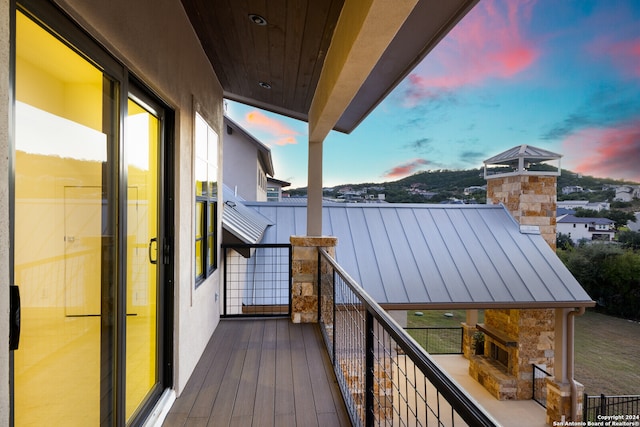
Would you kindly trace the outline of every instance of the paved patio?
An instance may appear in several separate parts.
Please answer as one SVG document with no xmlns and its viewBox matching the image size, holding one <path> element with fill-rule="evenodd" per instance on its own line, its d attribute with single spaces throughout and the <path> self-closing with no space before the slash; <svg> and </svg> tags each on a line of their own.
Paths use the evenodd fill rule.
<svg viewBox="0 0 640 427">
<path fill-rule="evenodd" d="M 546 410 L 533 400 L 517 401 L 500 401 L 496 399 L 480 384 L 468 375 L 469 361 L 461 355 L 433 355 L 432 357 L 440 367 L 492 416 L 496 420 L 506 427 L 514 426 L 523 427 L 539 427 L 548 426 L 545 421 L 546 417 Z"/>
</svg>

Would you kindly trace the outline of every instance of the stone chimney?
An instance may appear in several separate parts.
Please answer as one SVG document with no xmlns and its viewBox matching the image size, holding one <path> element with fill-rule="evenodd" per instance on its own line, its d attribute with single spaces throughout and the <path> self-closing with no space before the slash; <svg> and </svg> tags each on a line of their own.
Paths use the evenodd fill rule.
<svg viewBox="0 0 640 427">
<path fill-rule="evenodd" d="M 557 195 L 557 178 L 560 174 L 560 167 L 559 163 L 561 155 L 545 150 L 527 145 L 520 145 L 486 160 L 484 164 L 485 178 L 487 182 L 487 204 L 493 204 L 502 203 L 521 226 L 529 226 L 538 227 L 540 233 L 550 246 L 555 250 L 556 246 L 556 217 Z M 557 162 L 557 167 L 552 162 Z"/>
<path fill-rule="evenodd" d="M 522 400 L 531 398 L 533 381 L 532 364 L 538 365 L 553 374 L 555 335 L 555 311 L 551 309 L 486 309 L 485 314 L 485 323 L 476 327 L 485 333 L 484 351 L 478 356 L 470 357 L 470 374 L 497 398 L 501 400 Z M 487 204 L 502 203 L 518 222 L 523 232 L 534 233 L 538 231 L 555 251 L 556 241 L 556 183 L 560 170 L 559 163 L 560 155 L 528 145 L 520 145 L 484 161 L 487 183 Z M 547 162 L 556 162 L 558 167 L 554 165 Z"/>
</svg>

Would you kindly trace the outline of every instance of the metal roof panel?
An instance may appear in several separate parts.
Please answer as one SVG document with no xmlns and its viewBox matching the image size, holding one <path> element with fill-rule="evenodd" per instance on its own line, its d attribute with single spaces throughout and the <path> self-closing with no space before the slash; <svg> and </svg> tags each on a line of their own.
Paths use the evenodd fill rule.
<svg viewBox="0 0 640 427">
<path fill-rule="evenodd" d="M 569 307 L 580 305 L 593 305 L 591 299 L 539 234 L 522 234 L 517 223 L 503 206 L 495 205 L 359 204 L 326 204 L 323 208 L 323 234 L 338 237 L 336 257 L 339 264 L 379 303 L 393 305 L 481 307 L 480 306 L 525 308 L 534 306 Z M 256 209 L 275 224 L 265 232 L 264 243 L 288 243 L 290 235 L 303 235 L 306 231 L 306 207 L 287 204 L 247 202 L 248 206 Z"/>
</svg>

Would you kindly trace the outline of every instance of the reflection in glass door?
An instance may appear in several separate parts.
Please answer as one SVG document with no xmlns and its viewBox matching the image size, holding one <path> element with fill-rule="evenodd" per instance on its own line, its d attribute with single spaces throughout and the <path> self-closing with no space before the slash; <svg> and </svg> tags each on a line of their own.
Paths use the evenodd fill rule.
<svg viewBox="0 0 640 427">
<path fill-rule="evenodd" d="M 118 86 L 98 69 L 21 13 L 16 14 L 16 97 L 14 275 L 22 296 L 22 335 L 19 349 L 14 352 L 14 409 L 15 425 L 54 425 L 77 426 L 99 425 L 101 414 L 100 399 L 101 387 L 110 387 L 110 381 L 101 380 L 101 357 L 111 344 L 105 337 L 104 301 L 105 283 L 115 284 L 112 247 L 114 200 L 107 182 L 112 181 L 108 171 L 112 170 L 113 122 L 117 103 L 113 100 Z"/>
</svg>

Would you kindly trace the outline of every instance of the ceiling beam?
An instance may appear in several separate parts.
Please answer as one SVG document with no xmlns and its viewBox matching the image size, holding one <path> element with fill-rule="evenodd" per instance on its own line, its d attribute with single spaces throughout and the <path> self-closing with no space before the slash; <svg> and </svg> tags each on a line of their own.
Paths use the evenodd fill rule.
<svg viewBox="0 0 640 427">
<path fill-rule="evenodd" d="M 309 112 L 309 141 L 322 142 L 338 121 L 389 45 L 419 0 L 346 0 L 333 36 Z"/>
</svg>

